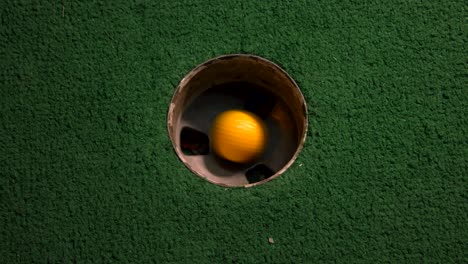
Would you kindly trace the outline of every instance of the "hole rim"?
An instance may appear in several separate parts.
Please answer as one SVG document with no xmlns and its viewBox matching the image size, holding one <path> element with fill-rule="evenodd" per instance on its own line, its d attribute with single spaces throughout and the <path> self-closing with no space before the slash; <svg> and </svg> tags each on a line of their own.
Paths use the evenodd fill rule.
<svg viewBox="0 0 468 264">
<path fill-rule="evenodd" d="M 278 64 L 268 59 L 252 54 L 234 53 L 217 56 L 199 64 L 187 73 L 180 81 L 175 89 L 170 101 L 168 112 L 166 116 L 167 132 L 175 153 L 178 158 L 191 172 L 209 182 L 216 185 L 227 188 L 249 188 L 261 185 L 276 179 L 287 171 L 297 159 L 304 147 L 309 127 L 308 109 L 305 98 L 297 82 Z M 190 81 L 194 77 L 205 68 L 219 60 L 225 60 L 237 58 L 238 57 L 242 57 L 246 59 L 258 60 L 273 67 L 286 77 L 287 79 L 297 91 L 299 100 L 301 103 L 301 107 L 303 110 L 302 116 L 303 126 L 304 126 L 300 137 L 298 137 L 298 145 L 293 155 L 285 165 L 271 176 L 260 181 L 243 185 L 230 185 L 214 181 L 193 168 L 184 157 L 184 153 L 179 148 L 176 143 L 178 141 L 174 132 L 176 126 L 173 124 L 175 103 L 180 95 L 182 90 Z"/>
</svg>

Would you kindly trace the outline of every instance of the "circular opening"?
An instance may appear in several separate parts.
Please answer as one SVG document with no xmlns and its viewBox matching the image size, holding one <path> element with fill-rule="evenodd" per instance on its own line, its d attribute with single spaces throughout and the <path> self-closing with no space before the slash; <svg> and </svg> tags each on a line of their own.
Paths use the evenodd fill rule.
<svg viewBox="0 0 468 264">
<path fill-rule="evenodd" d="M 261 184 L 273 179 L 282 174 L 296 159 L 305 141 L 308 122 L 306 104 L 303 96 L 294 80 L 283 70 L 277 65 L 263 58 L 252 55 L 236 54 L 221 56 L 210 60 L 198 66 L 187 74 L 181 81 L 174 94 L 168 111 L 168 132 L 176 153 L 180 159 L 192 172 L 214 184 L 230 187 L 248 187 Z M 263 120 L 268 132 L 268 141 L 264 152 L 259 158 L 249 163 L 237 164 L 218 157 L 211 149 L 209 132 L 216 116 L 222 112 L 232 109 L 241 109 L 249 111 L 255 114 Z"/>
</svg>

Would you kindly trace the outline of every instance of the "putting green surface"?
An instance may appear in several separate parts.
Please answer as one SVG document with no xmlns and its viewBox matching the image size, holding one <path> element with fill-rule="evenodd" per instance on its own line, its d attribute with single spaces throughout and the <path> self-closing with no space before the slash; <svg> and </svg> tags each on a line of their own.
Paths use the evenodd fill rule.
<svg viewBox="0 0 468 264">
<path fill-rule="evenodd" d="M 466 4 L 462 1 L 229 1 L 63 1 L 9 1 L 0 3 L 0 223 L 0 263 L 119 263 L 317 263 L 326 262 L 359 263 L 418 263 L 423 262 L 466 263 L 468 207 L 467 194 L 468 156 L 468 97 Z M 195 66 L 213 57 L 228 53 L 247 53 L 259 55 L 280 64 L 298 83 L 307 101 L 309 113 L 309 130 L 305 146 L 298 159 L 285 174 L 269 183 L 250 189 L 227 189 L 213 185 L 194 175 L 180 162 L 173 150 L 166 131 L 166 115 L 173 91 L 183 76 Z"/>
</svg>

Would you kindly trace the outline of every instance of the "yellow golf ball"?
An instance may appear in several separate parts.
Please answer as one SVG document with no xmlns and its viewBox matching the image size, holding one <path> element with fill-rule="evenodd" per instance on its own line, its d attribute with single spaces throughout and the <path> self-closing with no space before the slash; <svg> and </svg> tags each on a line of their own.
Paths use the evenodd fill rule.
<svg viewBox="0 0 468 264">
<path fill-rule="evenodd" d="M 228 110 L 218 115 L 212 124 L 211 135 L 212 147 L 215 153 L 216 153 L 223 158 L 233 162 L 242 163 L 248 162 L 260 156 L 264 151 L 267 140 L 267 130 L 262 120 L 257 116 L 250 112 L 242 110 Z"/>
</svg>

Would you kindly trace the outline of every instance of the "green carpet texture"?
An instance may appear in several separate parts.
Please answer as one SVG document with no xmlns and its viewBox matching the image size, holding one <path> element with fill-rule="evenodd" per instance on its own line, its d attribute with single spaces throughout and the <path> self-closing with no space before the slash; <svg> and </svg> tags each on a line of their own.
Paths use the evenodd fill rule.
<svg viewBox="0 0 468 264">
<path fill-rule="evenodd" d="M 217 0 L 35 1 L 0 2 L 0 263 L 403 263 L 468 263 L 468 51 L 467 2 L 427 0 L 354 1 Z M 181 78 L 197 65 L 213 57 L 233 53 L 255 54 L 278 63 L 296 80 L 306 99 L 309 115 L 309 128 L 304 148 L 296 161 L 284 174 L 270 182 L 253 188 L 222 188 L 194 175 L 177 157 L 167 134 L 166 117 L 172 95 Z"/>
</svg>

